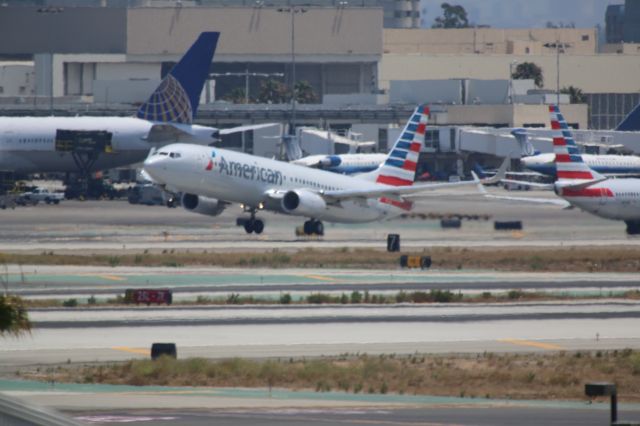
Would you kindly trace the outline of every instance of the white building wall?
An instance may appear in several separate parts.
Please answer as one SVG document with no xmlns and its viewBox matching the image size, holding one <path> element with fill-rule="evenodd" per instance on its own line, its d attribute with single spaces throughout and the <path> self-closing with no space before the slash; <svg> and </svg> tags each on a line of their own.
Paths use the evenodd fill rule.
<svg viewBox="0 0 640 426">
<path fill-rule="evenodd" d="M 0 62 L 0 97 L 27 96 L 32 96 L 35 92 L 35 83 L 34 66 L 33 62 Z"/>
<path fill-rule="evenodd" d="M 545 89 L 555 90 L 557 72 L 556 57 L 552 55 L 540 56 L 484 55 L 438 55 L 404 54 L 384 54 L 379 65 L 380 87 L 388 91 L 391 80 L 483 79 L 487 80 L 500 79 L 509 79 L 510 63 L 515 60 L 519 63 L 526 62 L 533 62 L 542 68 Z M 640 91 L 640 55 L 570 55 L 560 55 L 560 87 L 573 85 L 586 93 L 630 93 Z"/>
</svg>

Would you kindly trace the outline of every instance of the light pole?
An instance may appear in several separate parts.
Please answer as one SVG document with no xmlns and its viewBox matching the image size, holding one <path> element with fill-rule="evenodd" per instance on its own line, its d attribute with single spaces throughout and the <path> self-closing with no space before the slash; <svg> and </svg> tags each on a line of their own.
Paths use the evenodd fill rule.
<svg viewBox="0 0 640 426">
<path fill-rule="evenodd" d="M 514 105 L 514 93 L 513 80 L 513 76 L 514 72 L 513 71 L 513 67 L 517 64 L 517 60 L 512 60 L 509 64 L 509 87 L 510 93 L 509 97 L 510 101 L 510 104 Z"/>
<path fill-rule="evenodd" d="M 562 48 L 562 53 L 565 53 L 564 49 L 571 46 L 571 44 L 563 42 L 562 43 L 558 40 L 554 43 L 545 43 L 544 46 L 548 48 L 556 48 L 556 64 L 557 72 L 556 85 L 557 101 L 557 105 L 561 104 L 560 103 L 560 54 Z"/>
<path fill-rule="evenodd" d="M 292 74 L 291 83 L 291 113 L 289 129 L 290 135 L 295 135 L 296 109 L 296 88 L 295 90 L 296 79 L 295 44 L 295 15 L 306 13 L 307 9 L 301 7 L 291 6 L 284 8 L 277 8 L 278 12 L 290 14 L 291 22 L 291 76 Z"/>
<path fill-rule="evenodd" d="M 54 84 L 53 77 L 53 49 L 50 49 L 49 55 L 50 77 L 49 104 L 50 114 L 53 115 L 53 88 Z M 65 12 L 63 7 L 58 7 L 48 6 L 50 7 L 45 7 L 37 9 L 37 13 L 48 14 L 52 15 Z"/>
</svg>

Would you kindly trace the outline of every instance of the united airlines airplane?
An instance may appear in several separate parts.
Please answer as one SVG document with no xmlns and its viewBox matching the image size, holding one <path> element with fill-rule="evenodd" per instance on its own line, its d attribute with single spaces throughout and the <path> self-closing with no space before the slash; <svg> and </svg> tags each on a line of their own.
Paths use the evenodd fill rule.
<svg viewBox="0 0 640 426">
<path fill-rule="evenodd" d="M 264 222 L 256 217 L 256 213 L 262 209 L 309 218 L 304 224 L 304 234 L 324 234 L 323 221 L 346 223 L 362 223 L 392 218 L 412 209 L 412 201 L 428 190 L 471 184 L 478 181 L 472 181 L 422 185 L 414 185 L 418 157 L 423 144 L 429 109 L 420 105 L 413 113 L 396 143 L 383 164 L 373 172 L 352 177 L 227 150 L 186 144 L 172 144 L 162 148 L 148 158 L 144 164 L 144 170 L 155 182 L 171 192 L 182 192 L 182 204 L 187 210 L 214 216 L 220 213 L 230 203 L 242 204 L 251 217 L 244 222 L 245 232 L 260 234 L 264 228 Z M 502 173 L 507 168 L 504 163 Z"/>
<path fill-rule="evenodd" d="M 151 148 L 179 141 L 204 144 L 213 143 L 221 132 L 213 128 L 193 124 L 205 80 L 208 76 L 210 66 L 219 37 L 219 32 L 206 32 L 201 34 L 179 62 L 174 66 L 148 100 L 139 109 L 135 117 L 0 117 L 0 171 L 24 173 L 45 172 L 80 172 L 78 162 L 82 160 L 85 172 L 107 169 L 143 161 Z"/>
</svg>

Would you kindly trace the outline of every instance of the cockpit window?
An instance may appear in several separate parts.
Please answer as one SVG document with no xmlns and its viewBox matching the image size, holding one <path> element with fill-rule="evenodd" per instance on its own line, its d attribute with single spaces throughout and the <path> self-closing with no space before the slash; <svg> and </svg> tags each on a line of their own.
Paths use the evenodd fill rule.
<svg viewBox="0 0 640 426">
<path fill-rule="evenodd" d="M 169 154 L 166 152 L 159 152 L 159 155 L 166 156 Z"/>
<path fill-rule="evenodd" d="M 181 156 L 181 154 L 177 152 L 172 152 L 168 155 L 172 158 L 180 158 Z"/>
</svg>

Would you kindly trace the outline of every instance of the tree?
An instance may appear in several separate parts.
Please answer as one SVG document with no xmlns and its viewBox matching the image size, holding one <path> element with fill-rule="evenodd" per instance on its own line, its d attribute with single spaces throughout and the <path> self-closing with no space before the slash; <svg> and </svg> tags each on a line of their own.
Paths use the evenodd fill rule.
<svg viewBox="0 0 640 426">
<path fill-rule="evenodd" d="M 0 336 L 7 334 L 16 336 L 30 331 L 31 325 L 24 303 L 20 297 L 14 296 L 0 296 Z"/>
<path fill-rule="evenodd" d="M 305 81 L 298 81 L 295 85 L 296 101 L 301 104 L 308 104 L 313 103 L 317 101 L 317 97 L 312 87 L 309 82 Z"/>
<path fill-rule="evenodd" d="M 279 81 L 274 79 L 268 79 L 261 83 L 260 91 L 256 100 L 260 103 L 273 103 L 277 104 L 289 102 L 290 98 L 289 90 L 286 85 Z"/>
<path fill-rule="evenodd" d="M 432 28 L 469 28 L 469 23 L 466 10 L 461 5 L 452 5 L 446 2 L 441 4 L 441 8 L 443 9 L 443 16 L 436 18 Z"/>
<path fill-rule="evenodd" d="M 245 93 L 245 89 L 244 88 L 236 87 L 226 94 L 223 98 L 225 100 L 231 102 L 235 104 L 244 104 L 246 99 Z"/>
<path fill-rule="evenodd" d="M 568 86 L 570 87 L 565 87 L 560 90 L 561 93 L 570 95 L 570 101 L 572 104 L 577 103 L 586 103 L 587 99 L 586 95 L 582 91 L 582 90 L 573 86 Z"/>
<path fill-rule="evenodd" d="M 515 71 L 512 75 L 512 79 L 533 79 L 535 85 L 539 88 L 543 86 L 543 77 L 542 70 L 539 66 L 534 63 L 530 62 L 525 62 L 518 64 Z"/>
</svg>

